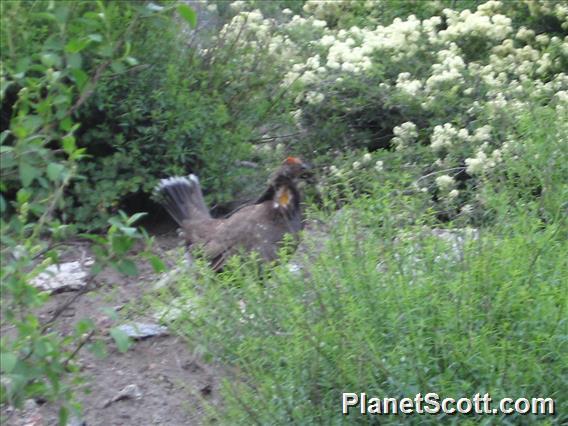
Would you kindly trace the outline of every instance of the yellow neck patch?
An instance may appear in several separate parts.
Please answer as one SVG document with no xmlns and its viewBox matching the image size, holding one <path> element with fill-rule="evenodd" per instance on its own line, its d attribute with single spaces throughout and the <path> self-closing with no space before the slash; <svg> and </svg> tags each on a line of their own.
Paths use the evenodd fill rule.
<svg viewBox="0 0 568 426">
<path fill-rule="evenodd" d="M 277 198 L 277 202 L 280 207 L 287 207 L 292 199 L 292 195 L 288 187 L 283 187 L 278 191 Z"/>
</svg>

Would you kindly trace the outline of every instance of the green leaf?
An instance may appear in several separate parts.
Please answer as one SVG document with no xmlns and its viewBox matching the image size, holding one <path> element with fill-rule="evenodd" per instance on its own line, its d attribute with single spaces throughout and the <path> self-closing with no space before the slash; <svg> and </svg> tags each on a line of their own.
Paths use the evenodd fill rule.
<svg viewBox="0 0 568 426">
<path fill-rule="evenodd" d="M 72 75 L 75 82 L 80 90 L 82 90 L 85 86 L 89 79 L 88 75 L 81 69 L 72 69 L 71 71 L 71 75 Z"/>
<path fill-rule="evenodd" d="M 19 190 L 16 195 L 16 199 L 19 205 L 20 205 L 26 202 L 30 199 L 31 195 L 31 192 L 23 188 Z"/>
<path fill-rule="evenodd" d="M 164 263 L 160 258 L 155 255 L 150 255 L 149 254 L 148 259 L 152 267 L 156 273 L 160 273 L 165 271 L 166 268 Z"/>
<path fill-rule="evenodd" d="M 75 69 L 80 69 L 82 66 L 82 57 L 80 53 L 72 53 L 67 55 L 67 64 L 68 68 Z"/>
<path fill-rule="evenodd" d="M 126 223 L 127 225 L 131 225 L 133 224 L 143 217 L 147 215 L 147 213 L 145 212 L 139 212 L 134 214 L 129 218 L 127 219 Z"/>
<path fill-rule="evenodd" d="M 154 12 L 161 12 L 164 8 L 165 7 L 156 4 L 152 2 L 151 2 L 145 7 L 150 10 Z"/>
<path fill-rule="evenodd" d="M 57 163 L 50 163 L 47 167 L 47 174 L 49 179 L 55 182 L 59 180 L 66 168 L 62 165 Z"/>
<path fill-rule="evenodd" d="M 69 155 L 73 153 L 76 150 L 75 137 L 71 135 L 67 135 L 69 136 L 65 136 L 62 140 L 62 143 L 64 151 Z"/>
<path fill-rule="evenodd" d="M 26 115 L 22 120 L 22 124 L 25 128 L 27 132 L 27 134 L 31 134 L 33 133 L 41 127 L 44 123 L 43 118 L 37 115 Z"/>
<path fill-rule="evenodd" d="M 3 144 L 6 139 L 11 132 L 9 131 L 11 130 L 4 130 L 4 131 L 0 133 L 0 144 Z"/>
<path fill-rule="evenodd" d="M 112 247 L 114 252 L 119 255 L 127 253 L 133 245 L 135 241 L 131 238 L 126 236 L 112 236 Z"/>
<path fill-rule="evenodd" d="M 17 363 L 18 359 L 16 355 L 12 353 L 1 353 L 0 356 L 0 366 L 1 370 L 5 373 L 9 373 L 13 371 Z"/>
<path fill-rule="evenodd" d="M 98 34 L 94 33 L 96 34 L 90 34 L 88 37 L 89 40 L 95 42 L 102 42 L 103 38 L 102 35 Z"/>
<path fill-rule="evenodd" d="M 53 67 L 57 65 L 58 66 L 61 62 L 61 58 L 57 55 L 53 53 L 46 53 L 42 55 L 41 56 L 41 63 L 47 67 Z"/>
<path fill-rule="evenodd" d="M 126 68 L 125 67 L 118 59 L 117 61 L 113 61 L 110 66 L 113 72 L 119 74 L 124 72 Z"/>
<path fill-rule="evenodd" d="M 81 335 L 90 331 L 94 329 L 95 328 L 95 324 L 94 323 L 91 319 L 86 318 L 79 320 L 75 326 L 76 334 Z"/>
<path fill-rule="evenodd" d="M 70 117 L 65 117 L 62 121 L 61 119 L 60 125 L 59 125 L 62 131 L 69 132 L 73 124 L 73 123 Z"/>
<path fill-rule="evenodd" d="M 189 6 L 186 4 L 179 4 L 177 8 L 178 9 L 178 13 L 189 23 L 192 28 L 195 28 L 197 24 L 197 15 L 195 11 Z"/>
<path fill-rule="evenodd" d="M 103 341 L 97 340 L 87 345 L 87 350 L 93 354 L 96 357 L 100 359 L 105 357 L 107 353 L 106 350 L 106 346 Z"/>
<path fill-rule="evenodd" d="M 132 260 L 128 259 L 124 259 L 116 263 L 116 269 L 120 272 L 128 276 L 134 276 L 138 274 L 138 270 L 136 265 Z"/>
<path fill-rule="evenodd" d="M 39 175 L 38 169 L 25 162 L 21 162 L 19 168 L 19 172 L 21 181 L 24 186 L 29 186 L 35 178 L 36 179 Z"/>
<path fill-rule="evenodd" d="M 110 334 L 114 340 L 116 344 L 119 351 L 123 353 L 127 351 L 131 344 L 130 338 L 129 337 L 126 333 L 119 329 L 115 327 L 110 330 Z"/>
<path fill-rule="evenodd" d="M 91 41 L 90 39 L 71 39 L 73 40 L 69 41 L 65 47 L 65 51 L 69 53 L 77 53 L 81 51 L 87 47 Z"/>
<path fill-rule="evenodd" d="M 69 415 L 69 411 L 66 406 L 61 406 L 59 410 L 59 423 L 60 425 L 64 425 L 68 424 Z"/>
<path fill-rule="evenodd" d="M 136 58 L 129 56 L 125 58 L 125 61 L 128 65 L 133 66 L 138 65 L 139 62 L 138 61 Z"/>
</svg>

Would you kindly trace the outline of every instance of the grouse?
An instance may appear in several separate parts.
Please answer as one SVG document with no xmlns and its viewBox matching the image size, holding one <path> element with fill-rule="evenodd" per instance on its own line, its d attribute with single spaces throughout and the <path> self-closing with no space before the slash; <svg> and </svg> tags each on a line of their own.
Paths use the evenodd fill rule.
<svg viewBox="0 0 568 426">
<path fill-rule="evenodd" d="M 198 177 L 192 174 L 187 177 L 171 177 L 160 181 L 155 190 L 158 199 L 181 228 L 182 234 L 189 249 L 200 248 L 210 263 L 213 270 L 217 271 L 221 270 L 230 256 L 240 252 L 256 252 L 264 261 L 276 260 L 279 245 L 286 233 L 297 234 L 302 228 L 300 201 L 300 192 L 297 186 L 296 179 L 306 172 L 308 166 L 297 157 L 288 157 L 272 177 L 267 188 L 253 204 L 242 207 L 226 218 L 218 219 L 211 217 L 204 200 Z"/>
</svg>

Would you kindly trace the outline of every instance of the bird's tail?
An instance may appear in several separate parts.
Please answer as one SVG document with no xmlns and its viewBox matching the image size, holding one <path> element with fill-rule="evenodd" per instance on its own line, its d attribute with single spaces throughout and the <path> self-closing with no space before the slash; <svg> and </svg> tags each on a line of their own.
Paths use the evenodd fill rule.
<svg viewBox="0 0 568 426">
<path fill-rule="evenodd" d="M 160 180 L 154 191 L 155 196 L 158 200 L 166 209 L 175 221 L 182 227 L 183 221 L 210 218 L 210 215 L 206 206 L 197 176 L 192 174 L 187 177 L 172 177 Z"/>
</svg>

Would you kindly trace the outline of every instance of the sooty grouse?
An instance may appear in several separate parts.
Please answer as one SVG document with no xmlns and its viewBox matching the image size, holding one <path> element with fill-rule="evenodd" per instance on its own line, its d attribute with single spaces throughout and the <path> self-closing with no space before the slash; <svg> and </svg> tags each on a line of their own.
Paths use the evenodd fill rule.
<svg viewBox="0 0 568 426">
<path fill-rule="evenodd" d="M 301 228 L 300 193 L 295 180 L 307 171 L 307 165 L 296 157 L 288 157 L 272 177 L 267 189 L 253 204 L 242 207 L 227 218 L 221 219 L 212 218 L 205 203 L 197 176 L 192 174 L 188 177 L 173 177 L 161 180 L 156 189 L 157 197 L 181 228 L 185 240 L 189 248 L 200 247 L 214 270 L 221 270 L 228 258 L 239 251 L 250 252 L 257 252 L 264 261 L 276 260 L 279 244 L 286 233 L 297 234 Z"/>
</svg>

